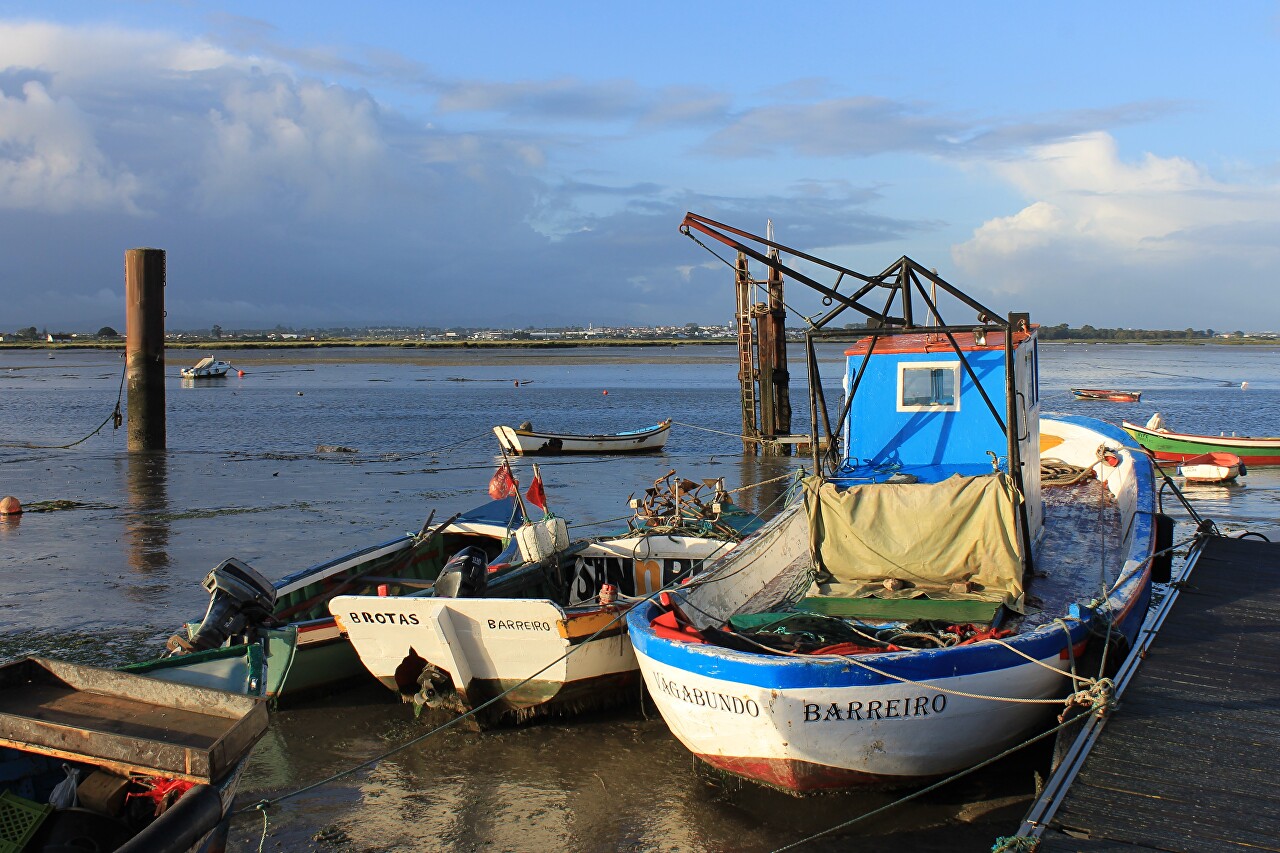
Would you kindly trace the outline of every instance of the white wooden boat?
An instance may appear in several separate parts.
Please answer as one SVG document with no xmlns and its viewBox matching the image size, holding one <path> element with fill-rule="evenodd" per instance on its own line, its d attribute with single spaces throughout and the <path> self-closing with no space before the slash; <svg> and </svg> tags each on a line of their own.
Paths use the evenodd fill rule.
<svg viewBox="0 0 1280 853">
<path fill-rule="evenodd" d="M 232 368 L 231 364 L 210 356 L 202 359 L 192 367 L 181 369 L 180 374 L 182 378 L 187 379 L 215 378 L 224 377 Z"/>
<path fill-rule="evenodd" d="M 1230 481 L 1247 472 L 1240 457 L 1230 452 L 1213 451 L 1184 459 L 1177 467 L 1177 473 L 1189 483 L 1218 483 Z"/>
<path fill-rule="evenodd" d="M 642 453 L 661 450 L 665 446 L 672 421 L 668 419 L 655 425 L 632 431 L 618 433 L 594 435 L 581 435 L 541 432 L 525 427 L 494 426 L 494 431 L 502 448 L 507 452 L 518 455 L 544 454 L 548 455 L 577 453 L 584 454 Z"/>
<path fill-rule="evenodd" d="M 462 713 L 492 702 L 473 718 L 476 727 L 608 706 L 636 699 L 639 676 L 625 627 L 625 603 L 656 592 L 698 572 L 705 563 L 731 549 L 744 533 L 758 526 L 757 518 L 723 499 L 701 504 L 688 490 L 674 514 L 685 519 L 681 526 L 636 524 L 628 533 L 610 538 L 579 542 L 541 562 L 518 567 L 488 566 L 489 579 L 467 595 L 444 596 L 438 580 L 435 590 L 400 596 L 338 596 L 329 607 L 370 673 L 405 700 Z"/>
<path fill-rule="evenodd" d="M 267 710 L 261 699 L 154 678 L 29 656 L 0 666 L 0 835 L 7 850 L 114 850 L 210 853 L 224 849 L 234 795 L 252 747 L 268 727 Z"/>
<path fill-rule="evenodd" d="M 1052 728 L 1070 693 L 1088 707 L 1106 687 L 1096 672 L 1072 671 L 1089 643 L 1133 641 L 1149 602 L 1157 534 L 1152 462 L 1122 430 L 1089 418 L 1040 416 L 1036 328 L 1022 315 L 999 317 L 907 257 L 873 278 L 818 261 L 834 270 L 891 288 L 904 300 L 901 318 L 830 289 L 826 295 L 875 319 L 877 327 L 848 351 L 844 388 L 853 388 L 839 469 L 806 481 L 804 496 L 704 572 L 697 583 L 630 610 L 628 629 L 649 693 L 674 735 L 707 766 L 794 793 L 847 787 L 911 785 L 959 772 Z M 938 317 L 937 326 L 914 326 L 907 300 L 925 279 L 986 319 L 980 328 L 947 325 L 934 305 L 913 315 Z M 1093 475 L 1074 484 L 1042 486 L 1039 462 L 1042 441 L 1048 454 Z M 735 248 L 743 244 L 709 222 L 689 216 L 685 222 Z M 809 388 L 821 390 L 821 376 L 810 375 Z"/>
</svg>

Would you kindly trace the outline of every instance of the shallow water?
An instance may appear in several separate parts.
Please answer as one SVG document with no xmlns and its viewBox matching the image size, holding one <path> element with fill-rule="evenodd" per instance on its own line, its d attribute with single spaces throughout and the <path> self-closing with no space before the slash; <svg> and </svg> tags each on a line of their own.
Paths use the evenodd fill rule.
<svg viewBox="0 0 1280 853">
<path fill-rule="evenodd" d="M 418 528 L 433 508 L 438 519 L 478 503 L 496 461 L 492 425 L 532 420 L 536 426 L 584 433 L 635 429 L 671 416 L 676 421 L 665 453 L 632 459 L 549 459 L 541 465 L 552 508 L 584 534 L 612 531 L 628 513 L 625 499 L 673 469 L 691 479 L 724 477 L 730 489 L 779 477 L 797 461 L 744 456 L 740 450 L 735 350 L 711 347 L 426 352 L 375 348 L 223 354 L 246 374 L 202 384 L 182 383 L 176 372 L 200 354 L 169 353 L 168 452 L 129 455 L 123 431 L 106 430 L 67 451 L 0 446 L 0 490 L 30 505 L 61 500 L 74 505 L 0 522 L 0 658 L 37 650 L 85 662 L 117 663 L 151 655 L 182 620 L 200 616 L 207 600 L 198 583 L 211 566 L 234 554 L 272 577 Z M 448 731 L 271 809 L 266 850 L 771 850 L 896 800 L 896 794 L 849 794 L 801 801 L 760 789 L 713 791 L 691 777 L 691 760 L 650 707 L 483 734 Z M 1041 346 L 1042 396 L 1046 410 L 1141 422 L 1159 410 L 1173 430 L 1280 434 L 1280 349 L 1269 347 L 1049 345 Z M 428 730 L 382 688 L 372 684 L 277 714 L 241 785 L 242 803 L 291 791 L 381 754 Z M 1024 755 L 803 848 L 846 849 L 860 838 L 878 836 L 874 846 L 911 850 L 987 850 L 995 836 L 1013 832 L 1044 764 L 1042 750 Z M 0 351 L 0 444 L 70 444 L 101 423 L 117 400 L 123 361 L 116 352 Z M 1276 539 L 1280 473 L 1259 468 L 1235 486 L 1190 486 L 1185 494 L 1225 531 L 1258 530 Z M 1142 389 L 1141 404 L 1072 401 L 1068 387 Z M 232 850 L 257 850 L 262 818 L 247 813 L 233 824 Z M 792 362 L 795 432 L 807 430 L 802 364 Z M 822 359 L 829 399 L 839 394 L 840 348 L 831 346 Z M 741 503 L 764 510 L 780 497 L 777 484 L 741 493 Z M 317 445 L 344 445 L 356 453 L 316 453 Z"/>
</svg>

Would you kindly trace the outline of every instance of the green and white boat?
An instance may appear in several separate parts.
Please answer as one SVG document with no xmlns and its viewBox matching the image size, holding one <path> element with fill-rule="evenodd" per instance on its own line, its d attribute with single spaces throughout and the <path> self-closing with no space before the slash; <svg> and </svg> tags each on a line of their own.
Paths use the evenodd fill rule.
<svg viewBox="0 0 1280 853">
<path fill-rule="evenodd" d="M 230 558 L 211 571 L 203 584 L 212 597 L 203 621 L 190 622 L 167 642 L 167 658 L 134 665 L 133 670 L 153 675 L 163 671 L 209 673 L 221 666 L 227 684 L 238 683 L 243 672 L 231 672 L 226 660 L 210 652 L 247 643 L 259 648 L 266 667 L 263 694 L 278 703 L 316 694 L 368 675 L 347 639 L 341 635 L 327 605 L 333 597 L 344 594 L 395 595 L 429 588 L 451 556 L 466 547 L 480 547 L 495 565 L 517 550 L 511 533 L 525 521 L 518 501 L 505 497 L 461 513 L 433 529 L 429 520 L 418 534 L 409 534 L 294 572 L 272 583 L 244 562 Z"/>
</svg>

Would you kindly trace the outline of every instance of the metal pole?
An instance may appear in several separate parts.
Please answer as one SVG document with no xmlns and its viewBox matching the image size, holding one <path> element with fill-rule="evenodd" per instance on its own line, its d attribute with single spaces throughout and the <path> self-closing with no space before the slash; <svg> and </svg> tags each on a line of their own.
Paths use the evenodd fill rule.
<svg viewBox="0 0 1280 853">
<path fill-rule="evenodd" d="M 166 270 L 165 250 L 138 247 L 125 252 L 127 408 L 127 445 L 129 451 L 162 450 L 166 448 L 164 331 L 164 293 Z"/>
</svg>

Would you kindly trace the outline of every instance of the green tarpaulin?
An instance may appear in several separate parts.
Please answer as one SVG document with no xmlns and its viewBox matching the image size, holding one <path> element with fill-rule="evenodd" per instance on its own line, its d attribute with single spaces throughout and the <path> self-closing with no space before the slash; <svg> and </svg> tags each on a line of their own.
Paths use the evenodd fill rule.
<svg viewBox="0 0 1280 853">
<path fill-rule="evenodd" d="M 1017 502 L 1021 499 L 1007 475 L 993 474 L 974 477 L 954 476 L 940 483 L 868 484 L 841 490 L 815 476 L 805 481 L 805 501 L 815 562 L 833 578 L 819 585 L 821 594 L 848 597 L 910 598 L 921 596 L 938 600 L 976 599 L 1001 602 L 1015 611 L 1023 612 L 1022 566 L 1017 549 Z M 968 582 L 971 592 L 953 590 L 953 585 Z M 901 581 L 901 589 L 886 588 L 885 580 Z"/>
</svg>

